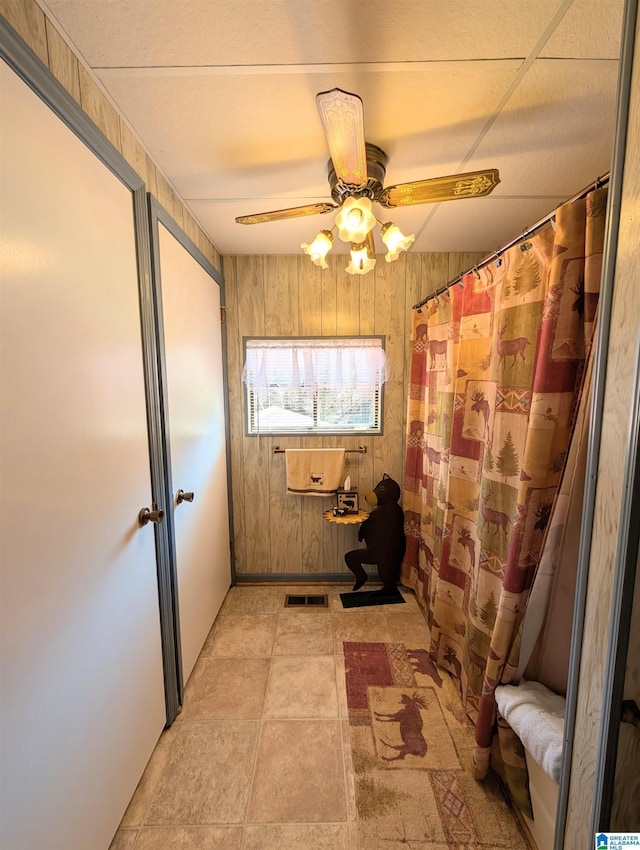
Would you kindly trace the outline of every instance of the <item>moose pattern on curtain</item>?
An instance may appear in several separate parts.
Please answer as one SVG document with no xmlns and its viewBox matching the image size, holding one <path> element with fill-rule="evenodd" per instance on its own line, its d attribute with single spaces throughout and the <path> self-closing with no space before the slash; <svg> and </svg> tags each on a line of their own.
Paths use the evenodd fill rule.
<svg viewBox="0 0 640 850">
<path fill-rule="evenodd" d="M 467 275 L 440 297 L 431 299 L 413 313 L 411 377 L 408 390 L 407 443 L 403 501 L 407 549 L 401 579 L 415 589 L 425 609 L 431 631 L 430 656 L 458 680 L 463 704 L 476 726 L 476 775 L 481 778 L 487 771 L 495 721 L 494 689 L 500 682 L 526 604 L 567 453 L 586 352 L 590 344 L 599 291 L 607 189 L 596 189 L 585 198 L 558 208 L 555 220 L 481 269 Z"/>
</svg>

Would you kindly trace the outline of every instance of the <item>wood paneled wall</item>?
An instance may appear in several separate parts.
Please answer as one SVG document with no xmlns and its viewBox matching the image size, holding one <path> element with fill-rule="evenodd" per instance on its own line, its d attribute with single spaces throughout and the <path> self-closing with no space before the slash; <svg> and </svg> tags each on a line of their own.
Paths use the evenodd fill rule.
<svg viewBox="0 0 640 850">
<path fill-rule="evenodd" d="M 362 494 L 368 492 L 386 471 L 402 485 L 403 476 L 407 378 L 410 354 L 411 306 L 479 261 L 485 254 L 473 253 L 406 254 L 390 265 L 380 256 L 374 271 L 363 277 L 347 275 L 345 256 L 332 256 L 327 271 L 317 267 L 305 256 L 240 256 L 223 258 L 225 280 L 235 562 L 238 578 L 263 576 L 341 574 L 347 572 L 342 556 L 357 545 L 357 526 L 337 526 L 322 519 L 322 512 L 333 505 L 332 499 L 286 495 L 284 455 L 272 453 L 275 447 L 366 446 L 366 454 L 346 454 L 346 472 Z M 351 335 L 385 334 L 389 372 L 384 395 L 384 434 L 378 437 L 322 437 L 286 438 L 245 436 L 242 372 L 243 336 Z"/>
<path fill-rule="evenodd" d="M 74 52 L 61 33 L 35 0 L 0 0 L 0 13 L 46 66 L 145 183 L 148 191 L 152 194 L 217 270 L 221 271 L 220 254 L 206 235 L 158 167 L 154 163 L 131 130 L 124 118 L 106 95 L 92 72 Z"/>
<path fill-rule="evenodd" d="M 589 834 L 596 770 L 597 744 L 602 716 L 602 705 L 607 658 L 609 622 L 613 593 L 613 582 L 626 468 L 626 455 L 630 437 L 629 428 L 640 333 L 640 288 L 638 284 L 638 258 L 640 254 L 640 149 L 637 144 L 640 133 L 640 15 L 636 24 L 635 47 L 618 242 L 615 266 L 615 276 L 598 475 L 589 569 L 584 631 L 581 658 L 564 850 L 581 850 L 592 845 L 594 836 Z"/>
</svg>

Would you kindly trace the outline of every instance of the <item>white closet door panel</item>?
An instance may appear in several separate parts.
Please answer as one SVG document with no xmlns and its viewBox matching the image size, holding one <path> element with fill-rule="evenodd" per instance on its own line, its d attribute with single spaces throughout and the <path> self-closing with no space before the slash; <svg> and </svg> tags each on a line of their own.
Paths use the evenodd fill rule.
<svg viewBox="0 0 640 850">
<path fill-rule="evenodd" d="M 4 63 L 0 63 L 3 117 L 1 128 L 2 263 L 0 319 L 1 427 L 2 723 L 2 817 L 0 846 L 22 850 L 106 850 L 165 721 L 164 694 L 153 526 L 138 528 L 137 512 L 151 501 L 132 194 Z"/>
<path fill-rule="evenodd" d="M 163 225 L 159 224 L 160 267 L 169 414 L 170 448 L 174 498 L 178 489 L 195 492 L 194 502 L 174 503 L 180 630 L 184 679 L 188 678 L 231 582 L 222 353 L 219 286 Z"/>
</svg>

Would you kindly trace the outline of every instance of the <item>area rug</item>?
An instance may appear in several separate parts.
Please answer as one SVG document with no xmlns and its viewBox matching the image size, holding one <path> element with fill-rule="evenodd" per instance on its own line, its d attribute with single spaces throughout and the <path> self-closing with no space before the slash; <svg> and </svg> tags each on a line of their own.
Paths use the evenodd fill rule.
<svg viewBox="0 0 640 850">
<path fill-rule="evenodd" d="M 381 596 L 377 591 L 360 591 L 356 592 L 340 593 L 343 608 L 364 607 L 406 603 L 399 589 L 393 594 Z"/>
<path fill-rule="evenodd" d="M 360 845 L 368 850 L 393 850 L 397 848 L 428 850 L 524 850 L 528 847 L 496 779 L 491 775 L 480 783 L 472 777 L 471 758 L 474 742 L 473 729 L 462 708 L 454 681 L 434 665 L 425 646 L 411 648 L 402 643 L 378 643 L 344 642 L 344 651 L 352 762 L 354 771 Z"/>
</svg>

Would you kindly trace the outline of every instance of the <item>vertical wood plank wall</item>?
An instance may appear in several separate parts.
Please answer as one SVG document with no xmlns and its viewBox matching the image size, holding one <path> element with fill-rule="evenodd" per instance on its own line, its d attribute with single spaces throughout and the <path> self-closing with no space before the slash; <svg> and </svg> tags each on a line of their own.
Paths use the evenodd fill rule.
<svg viewBox="0 0 640 850">
<path fill-rule="evenodd" d="M 158 167 L 153 162 L 131 130 L 122 116 L 106 95 L 93 74 L 75 54 L 62 35 L 35 0 L 0 0 L 0 13 L 34 52 L 146 184 L 147 189 L 173 218 L 216 269 L 221 272 L 220 255 Z"/>
<path fill-rule="evenodd" d="M 374 271 L 362 277 L 347 275 L 345 256 L 331 256 L 328 270 L 320 270 L 305 256 L 240 256 L 224 258 L 225 281 L 235 559 L 237 576 L 256 576 L 345 573 L 344 553 L 357 545 L 357 526 L 337 526 L 322 519 L 322 512 L 334 504 L 331 499 L 286 495 L 284 455 L 272 453 L 274 448 L 325 446 L 366 447 L 367 454 L 346 454 L 346 472 L 362 494 L 369 491 L 385 471 L 402 485 L 407 384 L 410 353 L 411 308 L 415 303 L 482 259 L 483 253 L 408 254 L 389 265 L 380 256 Z M 242 337 L 249 336 L 351 335 L 385 334 L 389 374 L 384 393 L 384 434 L 379 437 L 316 437 L 294 438 L 245 436 L 242 373 L 243 364 Z"/>
<path fill-rule="evenodd" d="M 582 648 L 564 850 L 582 850 L 593 845 L 593 836 L 589 834 L 596 766 L 597 748 L 600 727 L 615 560 L 624 483 L 626 452 L 629 440 L 629 427 L 634 375 L 640 337 L 640 288 L 638 284 L 638 259 L 640 253 L 640 149 L 637 144 L 640 133 L 640 17 L 637 19 L 622 197 L 604 403 L 603 420 L 585 615 L 586 624 Z"/>
</svg>

